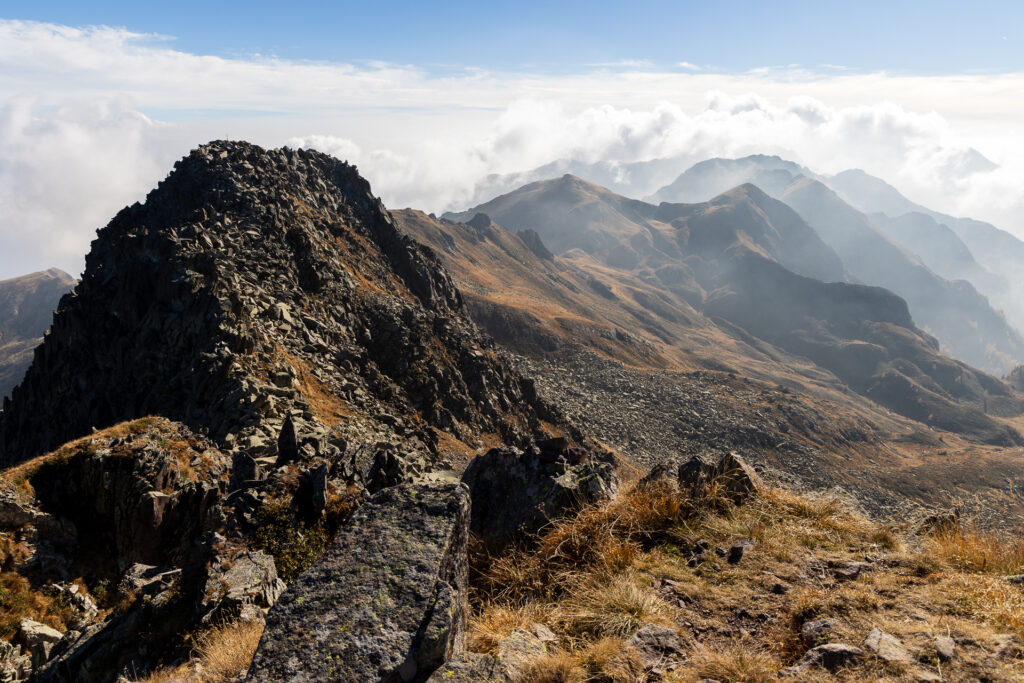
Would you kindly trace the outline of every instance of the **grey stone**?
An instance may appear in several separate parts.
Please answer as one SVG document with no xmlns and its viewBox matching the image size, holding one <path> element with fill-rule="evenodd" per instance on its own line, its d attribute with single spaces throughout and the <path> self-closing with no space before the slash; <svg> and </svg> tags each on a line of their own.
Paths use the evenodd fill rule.
<svg viewBox="0 0 1024 683">
<path fill-rule="evenodd" d="M 864 651 L 860 648 L 841 643 L 830 643 L 819 645 L 807 651 L 801 659 L 794 665 L 780 671 L 779 676 L 798 677 L 803 675 L 812 669 L 821 668 L 833 672 L 842 667 L 858 662 L 864 656 Z"/>
<path fill-rule="evenodd" d="M 324 557 L 290 586 L 268 614 L 267 626 L 248 673 L 248 681 L 409 681 L 423 679 L 462 648 L 466 610 L 469 495 L 462 483 L 412 483 L 384 489 L 359 508 L 339 533 Z"/>
<path fill-rule="evenodd" d="M 934 643 L 937 655 L 943 661 L 950 661 L 955 657 L 956 651 L 956 643 L 952 637 L 940 635 L 934 637 Z"/>
<path fill-rule="evenodd" d="M 833 622 L 826 619 L 815 620 L 804 623 L 801 628 L 801 635 L 805 643 L 809 646 L 814 646 L 819 644 L 835 632 L 835 626 Z"/>
<path fill-rule="evenodd" d="M 703 455 L 695 455 L 679 466 L 677 474 L 678 483 L 681 490 L 696 498 L 704 497 L 715 476 L 717 470 L 716 463 L 707 456 Z"/>
<path fill-rule="evenodd" d="M 913 664 L 916 660 L 910 653 L 895 637 L 875 627 L 869 634 L 863 643 L 864 647 L 872 652 L 881 659 L 889 663 Z"/>
<path fill-rule="evenodd" d="M 28 648 L 32 648 L 40 644 L 47 643 L 52 644 L 60 641 L 63 635 L 60 631 L 39 622 L 26 618 L 21 621 L 17 635 L 19 642 Z"/>
<path fill-rule="evenodd" d="M 468 652 L 464 652 L 445 663 L 439 668 L 427 679 L 427 683 L 511 683 L 514 679 L 508 674 L 506 666 L 498 659 L 492 655 Z"/>
<path fill-rule="evenodd" d="M 285 420 L 280 431 L 277 442 L 278 451 L 277 462 L 277 466 L 281 466 L 296 461 L 299 456 L 299 448 L 296 427 L 290 414 Z"/>
<path fill-rule="evenodd" d="M 273 557 L 261 551 L 242 553 L 230 560 L 230 566 L 225 570 L 211 569 L 203 593 L 204 621 L 219 620 L 239 616 L 244 620 L 258 619 L 271 608 L 285 589 L 285 583 L 278 577 Z"/>
<path fill-rule="evenodd" d="M 32 656 L 23 652 L 21 646 L 0 639 L 0 680 L 4 683 L 19 683 L 27 679 L 32 671 Z"/>
<path fill-rule="evenodd" d="M 760 489 L 763 485 L 759 476 L 746 462 L 741 456 L 734 452 L 729 452 L 715 461 L 705 455 L 694 455 L 691 459 L 680 465 L 677 476 L 680 489 L 695 498 L 704 498 L 714 486 L 719 495 L 722 495 L 739 505 Z"/>
<path fill-rule="evenodd" d="M 647 673 L 661 675 L 676 668 L 684 659 L 685 643 L 679 633 L 673 629 L 653 624 L 647 624 L 627 640 L 628 645 L 638 651 Z"/>
</svg>

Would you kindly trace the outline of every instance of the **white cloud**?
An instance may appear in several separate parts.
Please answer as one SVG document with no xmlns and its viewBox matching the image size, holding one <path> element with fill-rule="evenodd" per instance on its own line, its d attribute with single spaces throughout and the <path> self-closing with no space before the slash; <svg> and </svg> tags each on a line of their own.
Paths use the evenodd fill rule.
<svg viewBox="0 0 1024 683">
<path fill-rule="evenodd" d="M 1024 74 L 931 76 L 926 77 L 786 67 L 728 75 L 682 62 L 663 70 L 645 62 L 623 63 L 567 75 L 492 72 L 475 68 L 438 74 L 413 66 L 292 61 L 256 56 L 232 59 L 183 53 L 165 38 L 106 27 L 77 28 L 0 19 L 0 277 L 51 265 L 78 270 L 93 233 L 123 205 L 139 199 L 189 147 L 215 137 L 246 138 L 263 145 L 308 145 L 356 162 L 388 204 L 437 211 L 466 204 L 485 175 L 527 170 L 558 158 L 621 163 L 667 157 L 693 160 L 708 156 L 779 152 L 826 174 L 857 166 L 893 182 L 914 199 L 941 209 L 994 221 L 1011 230 L 1024 229 L 1019 219 L 1024 181 L 1024 133 L 1019 124 L 1019 93 L 1024 91 Z M 999 164 L 996 170 L 984 169 L 972 148 Z"/>
</svg>

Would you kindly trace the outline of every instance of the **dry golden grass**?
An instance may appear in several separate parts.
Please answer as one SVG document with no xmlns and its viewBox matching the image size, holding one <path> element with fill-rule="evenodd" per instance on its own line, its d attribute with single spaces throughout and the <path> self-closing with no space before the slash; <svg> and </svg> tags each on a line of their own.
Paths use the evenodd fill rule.
<svg viewBox="0 0 1024 683">
<path fill-rule="evenodd" d="M 681 683 L 708 678 L 733 681 L 775 681 L 779 670 L 796 662 L 810 646 L 799 633 L 803 624 L 814 619 L 830 619 L 836 628 L 829 640 L 859 645 L 875 626 L 892 634 L 921 659 L 909 670 L 898 670 L 870 657 L 839 675 L 839 680 L 905 679 L 919 672 L 941 673 L 947 679 L 1024 680 L 1024 661 L 995 657 L 994 634 L 1012 632 L 1024 643 L 1024 591 L 996 575 L 1020 572 L 1019 543 L 972 527 L 926 538 L 863 519 L 835 498 L 808 498 L 772 488 L 741 506 L 687 499 L 668 484 L 642 489 L 625 489 L 605 506 L 586 509 L 545 529 L 532 546 L 492 558 L 474 577 L 475 610 L 469 636 L 474 650 L 492 651 L 511 629 L 539 621 L 558 636 L 558 648 L 534 663 L 521 680 L 554 681 L 644 681 L 627 663 L 617 669 L 600 653 L 627 652 L 622 640 L 649 622 L 676 628 L 688 644 L 684 665 L 664 679 Z M 739 564 L 731 565 L 710 551 L 695 566 L 687 563 L 697 538 L 724 548 L 740 537 L 753 543 Z M 952 662 L 938 662 L 930 634 L 951 634 L 967 641 Z M 852 562 L 869 563 L 857 579 L 845 580 L 831 572 Z M 806 680 L 825 680 L 813 671 Z"/>
<path fill-rule="evenodd" d="M 494 604 L 487 611 L 472 618 L 469 627 L 468 649 L 475 652 L 493 652 L 502 641 L 517 628 L 528 629 L 533 623 L 544 623 L 550 620 L 552 610 L 543 605 L 535 603 L 530 603 L 521 606 L 506 604 Z"/>
<path fill-rule="evenodd" d="M 577 516 L 561 521 L 542 534 L 535 549 L 514 552 L 490 559 L 488 571 L 481 575 L 478 587 L 493 598 L 517 601 L 526 596 L 539 595 L 554 596 L 580 584 L 579 576 L 609 576 L 632 565 L 645 545 L 678 532 L 694 509 L 671 486 L 660 481 L 652 486 L 632 489 L 620 494 L 609 505 L 584 508 Z"/>
<path fill-rule="evenodd" d="M 647 624 L 652 623 L 664 626 L 672 626 L 672 610 L 645 579 L 632 570 L 584 585 L 572 592 L 553 616 L 560 621 L 561 631 L 577 637 L 628 637 Z"/>
<path fill-rule="evenodd" d="M 697 644 L 691 652 L 686 666 L 666 677 L 666 683 L 681 683 L 685 681 L 696 681 L 707 678 L 715 680 L 742 683 L 759 683 L 777 680 L 777 672 L 785 666 L 776 656 L 756 644 L 745 639 L 712 646 Z"/>
<path fill-rule="evenodd" d="M 997 574 L 1018 574 L 1024 571 L 1024 536 L 982 530 L 974 521 L 955 525 L 942 526 L 930 534 L 930 550 L 936 558 L 958 568 L 974 572 Z"/>
<path fill-rule="evenodd" d="M 158 670 L 143 678 L 137 679 L 138 683 L 169 683 L 173 681 L 185 681 L 189 683 L 222 683 L 234 677 L 242 670 L 247 668 L 251 662 L 265 626 L 262 622 L 232 622 L 216 626 L 197 635 L 192 658 L 179 666 Z"/>
</svg>

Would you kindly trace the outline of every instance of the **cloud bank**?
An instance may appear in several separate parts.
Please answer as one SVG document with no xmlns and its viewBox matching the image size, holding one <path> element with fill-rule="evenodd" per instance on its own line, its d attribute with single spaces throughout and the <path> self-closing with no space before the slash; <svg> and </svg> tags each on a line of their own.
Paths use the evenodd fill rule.
<svg viewBox="0 0 1024 683">
<path fill-rule="evenodd" d="M 560 158 L 603 163 L 614 169 L 636 161 L 675 159 L 660 168 L 666 182 L 700 158 L 758 153 L 780 154 L 827 174 L 856 166 L 884 178 L 915 200 L 944 211 L 981 218 L 1023 235 L 1024 131 L 1019 124 L 1019 92 L 1024 91 L 1024 74 L 919 76 L 792 68 L 762 69 L 740 74 L 713 73 L 682 62 L 661 68 L 643 61 L 581 67 L 576 74 L 498 73 L 472 69 L 441 73 L 411 65 L 304 62 L 261 56 L 231 59 L 180 52 L 169 39 L 107 27 L 68 27 L 0 19 L 0 278 L 55 265 L 77 274 L 94 232 L 124 205 L 141 199 L 187 149 L 213 138 L 243 138 L 265 145 L 309 146 L 355 162 L 387 204 L 436 211 L 462 207 L 477 198 L 489 175 L 523 172 Z M 653 191 L 658 175 L 633 182 L 637 195 Z"/>
</svg>

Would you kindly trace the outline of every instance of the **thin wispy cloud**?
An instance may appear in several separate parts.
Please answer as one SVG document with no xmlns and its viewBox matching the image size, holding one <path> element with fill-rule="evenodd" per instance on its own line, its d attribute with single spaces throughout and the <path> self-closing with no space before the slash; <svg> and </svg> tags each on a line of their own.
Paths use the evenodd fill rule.
<svg viewBox="0 0 1024 683">
<path fill-rule="evenodd" d="M 290 144 L 317 147 L 355 162 L 388 204 L 437 211 L 464 205 L 488 175 L 524 171 L 561 157 L 621 163 L 659 158 L 778 153 L 827 173 L 857 166 L 888 179 L 915 199 L 944 210 L 988 219 L 1016 231 L 1024 181 L 1024 135 L 1019 126 L 1019 93 L 1024 91 L 1024 74 L 917 76 L 786 67 L 730 75 L 684 62 L 662 68 L 643 62 L 587 67 L 577 73 L 501 72 L 469 67 L 440 69 L 417 65 L 300 61 L 261 56 L 221 57 L 182 52 L 166 37 L 107 27 L 76 28 L 29 22 L 0 21 L 0 238 L 7 247 L 0 259 L 0 277 L 51 265 L 77 270 L 93 233 L 123 205 L 138 200 L 188 148 L 215 137 L 245 138 L 264 145 Z M 979 171 L 979 152 L 1000 167 Z"/>
</svg>

